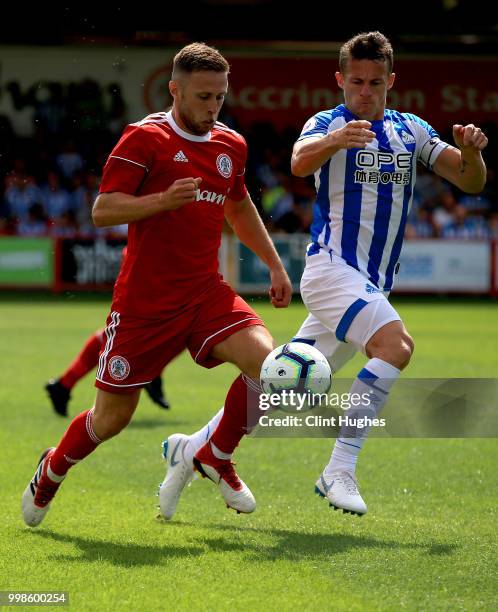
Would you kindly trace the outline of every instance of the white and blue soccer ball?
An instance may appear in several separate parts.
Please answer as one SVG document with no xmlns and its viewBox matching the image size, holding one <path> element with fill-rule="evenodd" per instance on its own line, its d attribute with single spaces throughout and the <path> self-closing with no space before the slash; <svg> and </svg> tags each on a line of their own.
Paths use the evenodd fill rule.
<svg viewBox="0 0 498 612">
<path fill-rule="evenodd" d="M 261 369 L 260 382 L 264 393 L 271 394 L 280 393 L 284 390 L 300 393 L 319 394 L 328 393 L 332 383 L 332 374 L 330 366 L 324 355 L 316 348 L 308 344 L 300 342 L 291 342 L 275 348 L 265 359 Z"/>
</svg>

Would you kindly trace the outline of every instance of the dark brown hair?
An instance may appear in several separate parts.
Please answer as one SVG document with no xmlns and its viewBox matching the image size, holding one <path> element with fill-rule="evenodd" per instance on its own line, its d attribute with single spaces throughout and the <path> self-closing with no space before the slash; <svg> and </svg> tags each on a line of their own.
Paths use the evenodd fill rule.
<svg viewBox="0 0 498 612">
<path fill-rule="evenodd" d="M 383 34 L 378 31 L 365 33 L 360 33 L 349 40 L 341 47 L 339 57 L 339 68 L 341 73 L 345 74 L 348 58 L 359 60 L 364 59 L 386 62 L 389 75 L 392 71 L 393 65 L 393 50 L 389 41 Z"/>
</svg>

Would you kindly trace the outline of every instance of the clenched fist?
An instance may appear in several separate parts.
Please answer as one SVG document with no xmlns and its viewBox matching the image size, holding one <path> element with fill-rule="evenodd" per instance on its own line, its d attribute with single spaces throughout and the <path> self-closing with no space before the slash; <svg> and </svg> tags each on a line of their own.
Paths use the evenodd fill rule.
<svg viewBox="0 0 498 612">
<path fill-rule="evenodd" d="M 370 130 L 371 124 L 369 121 L 363 120 L 353 120 L 341 128 L 331 132 L 328 137 L 332 139 L 335 146 L 342 149 L 363 148 L 375 138 L 375 133 Z"/>
<path fill-rule="evenodd" d="M 455 143 L 460 150 L 466 150 L 474 149 L 477 151 L 481 151 L 488 145 L 488 140 L 484 133 L 477 127 L 472 124 L 464 126 L 457 124 L 453 125 L 453 136 Z"/>
<path fill-rule="evenodd" d="M 175 210 L 196 199 L 196 193 L 202 180 L 200 177 L 196 178 L 189 177 L 174 181 L 166 191 L 161 193 L 160 198 L 163 210 Z"/>
</svg>

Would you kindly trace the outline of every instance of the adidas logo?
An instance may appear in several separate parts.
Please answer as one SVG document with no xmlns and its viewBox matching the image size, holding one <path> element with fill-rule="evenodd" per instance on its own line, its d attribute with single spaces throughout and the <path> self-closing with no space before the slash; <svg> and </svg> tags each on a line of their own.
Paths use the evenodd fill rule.
<svg viewBox="0 0 498 612">
<path fill-rule="evenodd" d="M 370 294 L 377 293 L 381 293 L 380 289 L 377 288 L 367 283 L 365 286 L 365 288 L 366 292 Z"/>
<path fill-rule="evenodd" d="M 182 150 L 180 150 L 174 155 L 173 160 L 179 162 L 188 162 L 188 159 Z"/>
<path fill-rule="evenodd" d="M 407 131 L 402 130 L 400 135 L 402 140 L 405 144 L 410 144 L 415 142 L 415 138 L 411 135 L 406 132 Z"/>
</svg>

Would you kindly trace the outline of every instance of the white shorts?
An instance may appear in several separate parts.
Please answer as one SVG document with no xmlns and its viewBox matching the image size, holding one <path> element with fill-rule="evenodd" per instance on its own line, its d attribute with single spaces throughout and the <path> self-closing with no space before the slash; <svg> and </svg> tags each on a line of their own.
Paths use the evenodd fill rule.
<svg viewBox="0 0 498 612">
<path fill-rule="evenodd" d="M 366 354 L 366 345 L 375 332 L 391 321 L 402 320 L 387 298 L 389 293 L 380 291 L 358 271 L 349 265 L 341 258 L 331 253 L 321 252 L 307 257 L 305 269 L 301 281 L 301 296 L 309 314 L 293 340 L 303 340 L 315 346 L 328 358 L 333 372 L 337 372 L 358 350 Z"/>
</svg>

